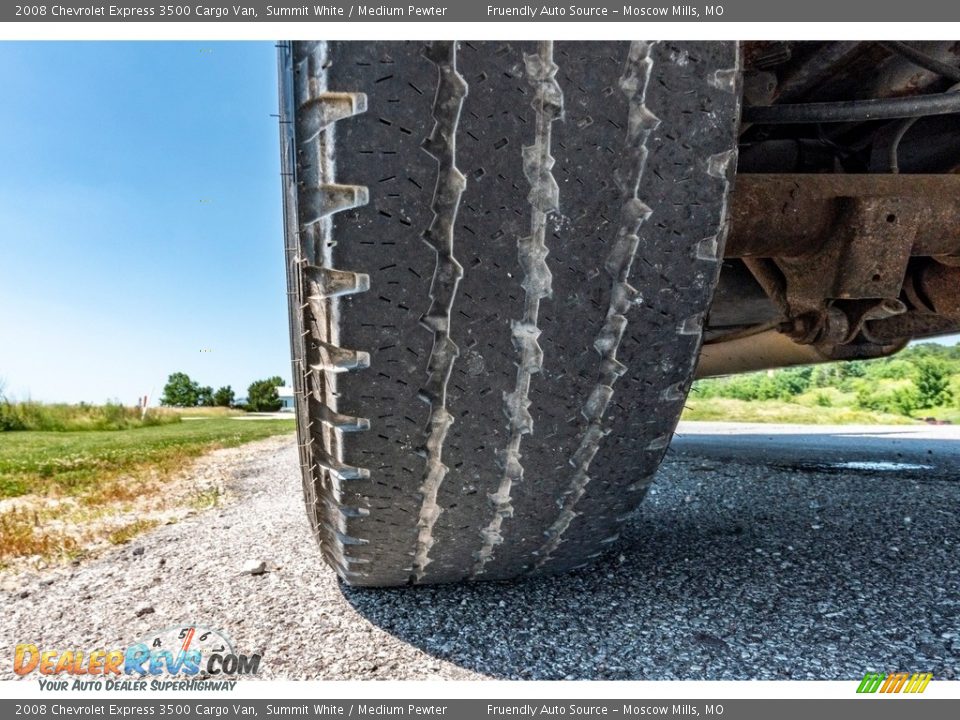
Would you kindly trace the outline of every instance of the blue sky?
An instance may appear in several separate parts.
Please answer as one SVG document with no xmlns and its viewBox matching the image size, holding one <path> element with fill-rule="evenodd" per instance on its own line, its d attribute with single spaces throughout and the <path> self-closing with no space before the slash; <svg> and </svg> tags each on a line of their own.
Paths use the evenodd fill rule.
<svg viewBox="0 0 960 720">
<path fill-rule="evenodd" d="M 240 396 L 252 380 L 277 374 L 289 380 L 278 143 L 275 51 L 272 43 L 4 43 L 0 46 L 0 361 L 7 395 L 46 401 L 101 401 L 114 398 L 130 404 L 147 392 L 158 398 L 168 374 L 182 370 L 204 385 L 231 385 Z"/>
</svg>

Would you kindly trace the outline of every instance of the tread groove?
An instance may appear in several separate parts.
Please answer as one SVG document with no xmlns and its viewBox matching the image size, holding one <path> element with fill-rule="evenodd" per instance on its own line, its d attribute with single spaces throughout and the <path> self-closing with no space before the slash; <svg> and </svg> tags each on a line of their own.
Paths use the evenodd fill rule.
<svg viewBox="0 0 960 720">
<path fill-rule="evenodd" d="M 597 383 L 580 412 L 587 421 L 577 448 L 569 460 L 575 470 L 563 496 L 559 514 L 545 533 L 547 539 L 534 554 L 531 570 L 539 569 L 551 560 L 554 552 L 563 540 L 563 535 L 576 515 L 575 508 L 590 481 L 589 468 L 605 434 L 602 421 L 613 394 L 613 386 L 627 368 L 617 360 L 616 354 L 627 325 L 626 313 L 632 303 L 639 301 L 638 293 L 627 283 L 639 243 L 638 233 L 641 224 L 649 217 L 652 210 L 638 198 L 640 180 L 644 170 L 648 153 L 646 143 L 660 120 L 644 105 L 653 63 L 650 50 L 656 42 L 633 41 L 619 86 L 630 102 L 623 160 L 615 173 L 615 181 L 621 193 L 622 202 L 619 228 L 604 266 L 612 281 L 610 300 L 605 320 L 593 345 L 601 357 Z"/>
<path fill-rule="evenodd" d="M 428 379 L 420 391 L 420 398 L 431 407 L 424 450 L 426 465 L 420 489 L 422 497 L 417 523 L 418 533 L 409 582 L 414 585 L 424 578 L 434 542 L 433 529 L 441 510 L 437 502 L 437 493 L 448 471 L 442 460 L 444 440 L 454 420 L 446 406 L 448 383 L 459 349 L 450 337 L 450 323 L 455 296 L 464 269 L 454 256 L 455 225 L 461 197 L 467 181 L 456 165 L 456 134 L 463 102 L 467 92 L 467 84 L 456 68 L 456 42 L 433 42 L 425 50 L 425 57 L 437 67 L 438 81 L 432 114 L 435 122 L 431 133 L 421 146 L 438 162 L 437 179 L 431 205 L 434 217 L 422 240 L 436 252 L 436 265 L 430 289 L 431 305 L 420 323 L 434 335 L 434 341 L 427 365 Z"/>
<path fill-rule="evenodd" d="M 548 216 L 559 209 L 559 188 L 552 171 L 555 162 L 551 149 L 551 124 L 563 116 L 563 93 L 556 76 L 559 69 L 553 58 L 553 41 L 541 41 L 537 53 L 524 54 L 526 80 L 536 92 L 531 105 L 537 113 L 534 144 L 522 148 L 524 174 L 531 188 L 527 198 L 530 208 L 530 236 L 518 238 L 518 261 L 524 272 L 521 284 L 525 291 L 523 319 L 511 321 L 512 342 L 519 356 L 514 391 L 503 393 L 503 411 L 508 421 L 508 442 L 502 454 L 503 473 L 496 493 L 488 496 L 493 506 L 493 517 L 481 531 L 482 544 L 476 555 L 471 577 L 482 574 L 486 565 L 493 557 L 495 546 L 504 542 L 501 531 L 504 518 L 512 517 L 514 509 L 511 500 L 512 487 L 523 480 L 524 470 L 520 451 L 523 435 L 533 433 L 533 419 L 529 411 L 532 376 L 543 369 L 543 350 L 538 341 L 540 330 L 538 326 L 541 299 L 552 297 L 552 276 L 546 261 L 549 251 L 546 241 Z"/>
</svg>

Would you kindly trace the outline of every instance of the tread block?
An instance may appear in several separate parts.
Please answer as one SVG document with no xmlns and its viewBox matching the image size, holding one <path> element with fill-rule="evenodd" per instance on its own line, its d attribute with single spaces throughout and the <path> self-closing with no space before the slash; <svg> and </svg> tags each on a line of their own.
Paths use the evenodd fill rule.
<svg viewBox="0 0 960 720">
<path fill-rule="evenodd" d="M 301 187 L 298 191 L 298 203 L 301 216 L 301 221 L 304 226 L 310 226 L 329 216 L 342 211 L 366 205 L 369 201 L 369 191 L 366 186 L 323 183 L 316 187 Z"/>
<path fill-rule="evenodd" d="M 358 273 L 330 268 L 307 265 L 302 270 L 310 285 L 309 296 L 320 300 L 351 295 L 356 293 L 368 291 L 370 287 L 370 278 L 368 274 Z"/>
<path fill-rule="evenodd" d="M 300 110 L 305 120 L 300 129 L 300 142 L 307 142 L 314 139 L 329 126 L 339 121 L 367 111 L 367 96 L 363 93 L 341 92 L 324 92 L 315 97 L 308 99 L 301 105 Z"/>
</svg>

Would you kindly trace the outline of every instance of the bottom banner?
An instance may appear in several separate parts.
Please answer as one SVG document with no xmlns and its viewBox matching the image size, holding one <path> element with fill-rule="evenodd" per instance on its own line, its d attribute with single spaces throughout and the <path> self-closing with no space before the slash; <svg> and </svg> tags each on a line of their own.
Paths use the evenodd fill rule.
<svg viewBox="0 0 960 720">
<path fill-rule="evenodd" d="M 719 717 L 729 720 L 805 719 L 812 717 L 843 717 L 847 720 L 862 717 L 874 720 L 900 720 L 907 711 L 912 720 L 960 716 L 960 700 L 885 700 L 876 696 L 850 700 L 726 699 L 721 701 L 701 700 L 655 700 L 527 701 L 467 700 L 394 700 L 366 701 L 336 700 L 324 701 L 244 700 L 228 701 L 142 700 L 59 700 L 47 702 L 0 700 L 0 717 L 48 718 L 71 717 L 121 718 L 159 716 L 183 718 L 224 719 L 260 717 L 333 718 L 410 718 L 443 717 L 459 720 L 514 717 L 526 718 L 563 716 L 583 718 L 666 717 L 672 718 Z M 903 702 L 912 703 L 908 712 Z"/>
</svg>

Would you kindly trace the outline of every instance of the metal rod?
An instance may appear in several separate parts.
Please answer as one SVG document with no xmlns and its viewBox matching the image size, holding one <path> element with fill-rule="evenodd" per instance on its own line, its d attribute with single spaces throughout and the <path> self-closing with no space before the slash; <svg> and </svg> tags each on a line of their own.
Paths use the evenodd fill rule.
<svg viewBox="0 0 960 720">
<path fill-rule="evenodd" d="M 743 106 L 743 122 L 761 124 L 789 124 L 854 122 L 908 118 L 960 113 L 960 93 L 939 93 L 935 94 L 907 97 L 828 102 L 785 104 L 762 106 Z"/>
</svg>

